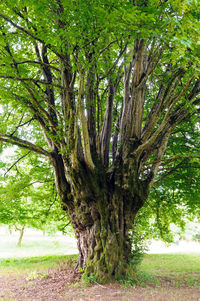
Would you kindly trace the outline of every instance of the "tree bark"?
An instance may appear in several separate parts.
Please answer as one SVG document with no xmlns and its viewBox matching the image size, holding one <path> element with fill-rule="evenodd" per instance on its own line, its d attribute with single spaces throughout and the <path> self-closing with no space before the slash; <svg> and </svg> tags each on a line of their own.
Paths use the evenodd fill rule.
<svg viewBox="0 0 200 301">
<path fill-rule="evenodd" d="M 73 178 L 74 182 L 72 186 L 73 200 L 73 208 L 66 205 L 66 209 L 71 220 L 76 235 L 79 254 L 77 268 L 83 268 L 86 275 L 95 275 L 96 279 L 101 282 L 121 277 L 130 272 L 129 267 L 129 262 L 131 251 L 131 242 L 129 238 L 130 229 L 133 229 L 135 217 L 138 211 L 142 206 L 145 200 L 145 190 L 141 193 L 141 183 L 134 180 L 134 185 L 126 183 L 127 178 L 122 176 L 126 166 L 119 164 L 117 169 L 108 175 L 104 173 L 103 167 L 97 171 L 91 170 L 84 166 L 74 173 Z"/>
<path fill-rule="evenodd" d="M 15 229 L 20 232 L 20 235 L 17 243 L 17 247 L 21 247 L 22 240 L 24 233 L 25 226 L 24 228 L 24 226 L 21 228 L 20 228 L 16 226 L 15 225 Z"/>
<path fill-rule="evenodd" d="M 77 267 L 85 268 L 85 275 L 95 275 L 96 279 L 101 282 L 125 276 L 129 271 L 129 262 L 131 251 L 131 241 L 129 238 L 129 232 L 133 227 L 136 212 L 130 212 L 126 206 L 123 196 L 120 197 L 116 192 L 109 204 L 105 205 L 101 200 L 97 201 L 98 204 L 92 204 L 93 208 L 93 212 L 91 211 L 92 219 L 91 224 L 85 227 L 75 222 L 73 223 L 77 240 L 77 244 L 79 252 L 79 255 Z M 95 205 L 98 206 L 100 202 L 102 207 L 98 210 L 94 209 Z M 77 215 L 77 220 L 80 219 Z"/>
</svg>

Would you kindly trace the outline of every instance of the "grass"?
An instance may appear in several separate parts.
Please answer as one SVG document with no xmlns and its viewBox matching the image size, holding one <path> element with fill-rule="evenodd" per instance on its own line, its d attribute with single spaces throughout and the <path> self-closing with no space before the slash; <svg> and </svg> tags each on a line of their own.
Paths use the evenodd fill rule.
<svg viewBox="0 0 200 301">
<path fill-rule="evenodd" d="M 8 274 L 12 275 L 29 274 L 36 272 L 40 273 L 55 267 L 60 268 L 61 266 L 69 264 L 69 260 L 72 261 L 76 260 L 77 255 L 67 255 L 77 253 L 76 243 L 74 238 L 70 236 L 55 235 L 55 236 L 42 235 L 42 232 L 36 233 L 26 230 L 23 239 L 21 248 L 17 247 L 16 245 L 18 237 L 18 233 L 14 233 L 11 235 L 3 229 L 0 233 L 0 274 Z M 157 286 L 163 281 L 168 282 L 178 287 L 184 286 L 193 287 L 200 287 L 200 254 L 179 254 L 146 254 L 137 272 L 141 285 L 148 285 L 152 283 Z"/>
<path fill-rule="evenodd" d="M 153 284 L 155 286 L 159 286 L 162 281 L 169 282 L 176 287 L 181 287 L 185 286 L 190 287 L 200 287 L 200 255 L 170 254 L 146 254 L 138 270 L 138 277 L 142 286 Z M 50 255 L 46 256 L 42 256 L 25 258 L 0 259 L 0 274 L 8 274 L 15 275 L 26 274 L 33 275 L 30 273 L 42 273 L 47 270 L 53 268 L 60 268 L 68 265 L 77 260 L 77 255 Z"/>
<path fill-rule="evenodd" d="M 196 287 L 200 287 L 200 254 L 146 254 L 144 259 L 139 268 L 139 273 L 141 277 L 147 275 L 146 278 L 152 278 L 159 280 L 159 279 L 169 281 L 174 285 L 178 287 L 182 286 L 186 286 L 190 287 L 194 286 Z"/>
<path fill-rule="evenodd" d="M 25 274 L 32 271 L 35 272 L 42 272 L 49 269 L 54 268 L 60 268 L 66 265 L 69 265 L 69 262 L 75 262 L 77 259 L 77 255 L 46 255 L 48 256 L 43 256 L 23 258 L 22 258 L 0 259 L 0 275 L 3 274 Z"/>
</svg>

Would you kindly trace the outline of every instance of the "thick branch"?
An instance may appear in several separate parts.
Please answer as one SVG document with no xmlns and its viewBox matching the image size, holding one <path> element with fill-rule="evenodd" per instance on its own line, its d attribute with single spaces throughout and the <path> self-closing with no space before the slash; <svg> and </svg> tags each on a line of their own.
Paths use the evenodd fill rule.
<svg viewBox="0 0 200 301">
<path fill-rule="evenodd" d="M 44 45 L 43 44 L 42 51 L 42 58 L 45 64 L 46 65 L 42 67 L 43 73 L 45 80 L 50 84 L 46 86 L 46 91 L 48 106 L 48 110 L 51 120 L 53 120 L 53 122 L 56 126 L 58 123 L 57 116 L 55 110 L 51 108 L 53 107 L 54 109 L 55 105 L 55 102 L 54 91 L 51 85 L 52 85 L 53 80 L 52 77 L 51 69 L 49 67 L 49 62 L 47 54 L 47 47 Z"/>
<path fill-rule="evenodd" d="M 155 141 L 158 136 L 169 122 L 170 118 L 173 116 L 173 112 L 171 112 L 173 109 L 175 105 L 184 95 L 185 94 L 194 78 L 194 76 L 192 76 L 187 82 L 185 86 L 180 93 L 171 100 L 171 103 L 160 125 L 158 128 L 150 138 L 137 148 L 136 153 L 137 156 L 141 156 L 140 155 L 144 149 L 149 148 Z M 176 119 L 176 123 L 177 125 L 177 121 Z M 172 124 L 171 125 L 172 127 Z"/>
<path fill-rule="evenodd" d="M 88 70 L 86 81 L 86 101 L 87 119 L 88 131 L 89 135 L 91 151 L 92 154 L 96 153 L 96 100 L 95 81 L 95 70 L 94 66 L 90 66 L 92 67 Z"/>
<path fill-rule="evenodd" d="M 82 73 L 80 73 L 79 86 L 78 99 L 78 103 L 80 118 L 82 127 L 83 135 L 83 141 L 84 155 L 85 161 L 89 168 L 94 169 L 95 167 L 92 158 L 91 154 L 89 136 L 88 132 L 87 121 L 84 113 L 83 98 L 82 100 L 83 95 L 83 91 L 84 77 Z"/>
<path fill-rule="evenodd" d="M 113 115 L 113 104 L 115 93 L 115 91 L 113 83 L 110 80 L 109 85 L 108 98 L 107 102 L 106 111 L 104 118 L 104 122 L 102 130 L 102 132 L 100 140 L 100 150 L 102 159 L 105 166 L 106 167 L 108 167 L 109 161 L 109 146 L 110 142 L 112 125 Z"/>
<path fill-rule="evenodd" d="M 42 147 L 36 145 L 28 141 L 21 139 L 20 138 L 11 136 L 6 134 L 1 134 L 0 132 L 0 141 L 1 141 L 15 145 L 16 145 L 23 148 L 28 149 L 31 151 L 38 153 L 50 158 L 51 157 L 51 153 L 50 153 L 42 148 Z"/>
<path fill-rule="evenodd" d="M 179 79 L 180 72 L 182 72 L 182 70 L 178 70 L 172 77 L 171 79 L 166 86 L 162 94 L 162 96 L 160 95 L 161 91 L 159 93 L 158 97 L 149 114 L 145 125 L 142 131 L 142 140 L 144 141 L 153 133 L 155 125 L 156 125 L 163 111 L 167 106 L 172 98 L 174 93 L 178 87 Z M 161 84 L 161 88 L 162 90 L 162 86 Z"/>
</svg>

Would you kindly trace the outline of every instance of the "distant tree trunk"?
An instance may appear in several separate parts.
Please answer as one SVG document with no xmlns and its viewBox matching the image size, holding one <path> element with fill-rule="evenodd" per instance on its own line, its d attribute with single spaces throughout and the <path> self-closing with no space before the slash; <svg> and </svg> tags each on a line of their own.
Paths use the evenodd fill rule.
<svg viewBox="0 0 200 301">
<path fill-rule="evenodd" d="M 15 230 L 19 231 L 20 233 L 20 235 L 17 243 L 17 247 L 21 247 L 22 239 L 24 234 L 24 230 L 25 228 L 23 225 L 21 228 L 17 226 L 15 226 Z"/>
</svg>

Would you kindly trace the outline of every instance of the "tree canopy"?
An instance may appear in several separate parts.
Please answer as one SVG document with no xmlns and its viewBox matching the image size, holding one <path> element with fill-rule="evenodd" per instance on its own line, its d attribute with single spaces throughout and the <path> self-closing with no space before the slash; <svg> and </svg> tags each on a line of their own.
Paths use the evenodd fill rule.
<svg viewBox="0 0 200 301">
<path fill-rule="evenodd" d="M 100 281 L 127 273 L 131 249 L 129 234 L 138 215 L 146 208 L 155 207 L 160 222 L 159 211 L 164 216 L 166 206 L 172 217 L 174 208 L 192 213 L 199 210 L 199 199 L 196 195 L 199 184 L 198 177 L 199 157 L 200 61 L 200 8 L 197 0 L 145 0 L 141 1 L 133 0 L 48 0 L 40 1 L 13 0 L 0 2 L 0 108 L 1 112 L 0 139 L 3 145 L 16 145 L 28 151 L 34 152 L 48 160 L 53 165 L 56 188 L 65 210 L 72 223 L 78 241 L 79 255 L 78 265 L 85 267 L 85 274 L 95 274 Z"/>
</svg>

